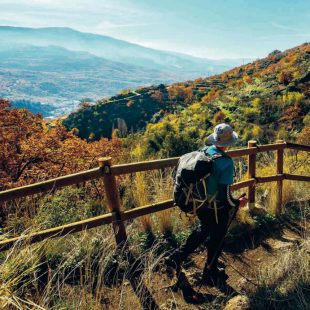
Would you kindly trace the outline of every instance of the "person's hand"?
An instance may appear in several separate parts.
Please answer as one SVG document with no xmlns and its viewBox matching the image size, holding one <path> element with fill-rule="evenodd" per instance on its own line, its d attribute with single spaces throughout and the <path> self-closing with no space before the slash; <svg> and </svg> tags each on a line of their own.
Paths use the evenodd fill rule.
<svg viewBox="0 0 310 310">
<path fill-rule="evenodd" d="M 243 208 L 248 202 L 248 199 L 246 197 L 243 197 L 239 198 L 239 203 L 240 201 L 239 208 Z"/>
</svg>

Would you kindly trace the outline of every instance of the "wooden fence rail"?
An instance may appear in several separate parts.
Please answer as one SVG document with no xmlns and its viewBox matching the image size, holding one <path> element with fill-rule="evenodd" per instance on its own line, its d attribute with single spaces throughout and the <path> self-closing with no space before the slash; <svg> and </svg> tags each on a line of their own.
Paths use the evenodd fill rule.
<svg viewBox="0 0 310 310">
<path fill-rule="evenodd" d="M 50 191 L 67 186 L 76 184 L 87 181 L 101 178 L 106 173 L 102 168 L 98 167 L 93 169 L 60 177 L 37 183 L 0 192 L 0 202 L 8 201 L 13 199 Z M 116 165 L 109 167 L 109 173 L 115 176 L 137 172 L 159 169 L 176 166 L 179 158 L 173 158 L 126 164 Z M 277 143 L 275 144 L 265 145 L 228 151 L 228 155 L 234 158 L 269 151 L 274 151 L 285 148 L 286 143 Z"/>
<path fill-rule="evenodd" d="M 124 211 L 121 206 L 116 180 L 115 176 L 143 171 L 167 168 L 176 166 L 179 158 L 172 158 L 142 162 L 117 165 L 111 166 L 111 158 L 100 158 L 98 167 L 90 170 L 68 175 L 38 183 L 8 190 L 0 192 L 0 203 L 11 200 L 53 190 L 91 180 L 103 178 L 104 185 L 109 209 L 111 213 L 81 221 L 57 227 L 34 233 L 5 240 L 0 242 L 0 251 L 4 251 L 13 247 L 15 243 L 25 241 L 31 243 L 38 242 L 48 238 L 58 237 L 107 224 L 112 224 L 117 245 L 123 245 L 127 239 L 126 231 L 124 221 L 131 220 L 138 217 L 174 207 L 173 199 Z M 257 183 L 277 182 L 278 193 L 277 196 L 277 214 L 281 214 L 283 180 L 294 180 L 310 182 L 310 176 L 303 176 L 283 173 L 283 157 L 284 149 L 292 149 L 298 151 L 310 152 L 310 146 L 289 143 L 279 140 L 275 144 L 257 145 L 256 141 L 248 141 L 248 148 L 228 151 L 229 156 L 234 157 L 248 156 L 248 179 L 234 184 L 230 187 L 233 191 L 243 188 L 248 188 L 249 205 L 250 209 L 255 203 L 255 188 Z M 268 151 L 277 151 L 277 156 L 276 175 L 256 177 L 256 154 Z"/>
</svg>

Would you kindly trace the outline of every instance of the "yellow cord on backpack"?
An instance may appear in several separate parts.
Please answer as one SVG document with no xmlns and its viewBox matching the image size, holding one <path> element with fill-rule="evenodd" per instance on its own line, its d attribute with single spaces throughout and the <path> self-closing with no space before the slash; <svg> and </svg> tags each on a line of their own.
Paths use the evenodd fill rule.
<svg viewBox="0 0 310 310">
<path fill-rule="evenodd" d="M 202 179 L 202 183 L 204 188 L 205 197 L 207 198 L 208 197 L 206 184 L 205 179 Z"/>
<path fill-rule="evenodd" d="M 217 207 L 216 200 L 214 200 L 214 208 L 215 216 L 216 224 L 218 224 L 218 216 Z"/>
<path fill-rule="evenodd" d="M 193 186 L 192 182 L 189 187 L 188 193 L 186 194 L 186 198 L 185 205 L 188 205 L 189 199 L 192 192 Z"/>
<path fill-rule="evenodd" d="M 197 211 L 196 202 L 197 201 L 193 200 L 193 215 L 196 216 L 197 216 Z"/>
<path fill-rule="evenodd" d="M 186 197 L 185 201 L 185 205 L 188 205 L 190 198 L 193 204 L 193 209 L 192 211 L 187 213 L 187 215 L 193 216 L 197 216 L 197 210 L 201 207 L 207 202 L 208 202 L 210 206 L 213 202 L 214 208 L 214 209 L 216 224 L 218 224 L 218 214 L 216 200 L 217 192 L 210 198 L 208 197 L 206 184 L 205 179 L 201 179 L 202 182 L 205 194 L 205 199 L 199 199 L 192 197 L 193 188 L 194 184 L 192 183 L 189 185 L 187 193 L 183 188 Z"/>
</svg>

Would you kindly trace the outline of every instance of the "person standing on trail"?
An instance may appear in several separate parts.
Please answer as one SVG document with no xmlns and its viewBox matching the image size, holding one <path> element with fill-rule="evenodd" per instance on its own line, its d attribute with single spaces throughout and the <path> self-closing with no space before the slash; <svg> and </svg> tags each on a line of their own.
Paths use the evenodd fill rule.
<svg viewBox="0 0 310 310">
<path fill-rule="evenodd" d="M 197 210 L 197 215 L 200 221 L 200 227 L 192 232 L 183 245 L 169 256 L 165 260 L 166 265 L 175 268 L 179 270 L 182 262 L 200 245 L 209 237 L 207 244 L 208 257 L 203 272 L 201 282 L 205 284 L 213 284 L 220 280 L 225 280 L 228 278 L 223 268 L 219 268 L 218 263 L 218 259 L 222 250 L 223 240 L 227 232 L 227 227 L 231 208 L 237 208 L 245 206 L 248 200 L 244 197 L 237 199 L 233 198 L 230 191 L 230 186 L 233 182 L 234 174 L 234 165 L 233 160 L 224 152 L 233 144 L 237 141 L 238 137 L 237 133 L 235 133 L 230 125 L 223 123 L 214 127 L 214 133 L 208 136 L 207 141 L 211 146 L 204 149 L 207 154 L 211 156 L 221 154 L 222 156 L 214 161 L 211 174 L 207 179 L 207 191 L 209 197 L 216 196 L 216 204 L 206 203 Z"/>
</svg>

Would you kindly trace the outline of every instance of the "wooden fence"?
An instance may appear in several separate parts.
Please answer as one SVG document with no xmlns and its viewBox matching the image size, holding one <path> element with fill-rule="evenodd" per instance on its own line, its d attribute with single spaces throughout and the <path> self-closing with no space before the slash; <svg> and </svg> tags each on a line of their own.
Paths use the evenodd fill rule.
<svg viewBox="0 0 310 310">
<path fill-rule="evenodd" d="M 0 203 L 18 198 L 41 193 L 95 179 L 103 178 L 107 201 L 110 213 L 84 220 L 22 236 L 8 239 L 0 242 L 0 251 L 4 251 L 9 249 L 14 246 L 15 242 L 26 241 L 30 243 L 38 242 L 47 238 L 58 237 L 107 224 L 112 224 L 114 231 L 116 242 L 119 246 L 127 240 L 126 229 L 123 222 L 145 215 L 175 207 L 172 199 L 124 211 L 121 205 L 116 180 L 116 176 L 137 172 L 159 169 L 176 166 L 179 158 L 171 158 L 151 161 L 117 165 L 111 165 L 111 158 L 100 158 L 98 167 L 90 170 L 64 176 L 38 183 L 8 190 L 0 192 Z M 248 179 L 244 181 L 233 184 L 230 189 L 235 190 L 243 188 L 248 188 L 249 207 L 255 205 L 255 192 L 256 184 L 276 181 L 278 185 L 277 200 L 277 214 L 281 214 L 282 202 L 282 194 L 283 180 L 289 180 L 310 181 L 310 176 L 303 176 L 283 173 L 283 154 L 285 149 L 310 152 L 310 146 L 288 143 L 278 139 L 277 143 L 264 145 L 257 145 L 256 141 L 249 141 L 247 148 L 228 151 L 229 156 L 236 157 L 247 156 L 248 166 Z M 276 151 L 277 157 L 276 174 L 271 176 L 256 176 L 256 154 L 269 151 Z"/>
</svg>

